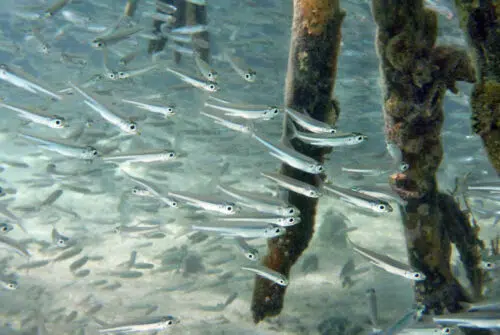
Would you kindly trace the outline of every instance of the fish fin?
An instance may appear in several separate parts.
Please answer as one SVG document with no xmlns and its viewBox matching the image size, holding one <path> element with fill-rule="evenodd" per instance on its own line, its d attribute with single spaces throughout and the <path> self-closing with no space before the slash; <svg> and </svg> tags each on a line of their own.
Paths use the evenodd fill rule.
<svg viewBox="0 0 500 335">
<path fill-rule="evenodd" d="M 289 128 L 288 128 L 290 131 L 288 135 L 288 140 L 289 140 L 293 139 L 297 137 L 297 129 L 293 121 L 289 118 L 286 120 L 288 120 Z"/>
</svg>

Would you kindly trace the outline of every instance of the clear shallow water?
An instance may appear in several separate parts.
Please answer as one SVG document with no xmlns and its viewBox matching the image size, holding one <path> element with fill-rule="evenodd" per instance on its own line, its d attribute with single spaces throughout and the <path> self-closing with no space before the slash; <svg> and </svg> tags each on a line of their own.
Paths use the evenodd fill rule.
<svg viewBox="0 0 500 335">
<path fill-rule="evenodd" d="M 0 290 L 0 321 L 11 329 L 4 333 L 29 333 L 36 324 L 36 312 L 42 314 L 50 334 L 95 334 L 99 325 L 88 314 L 93 307 L 102 306 L 93 316 L 110 323 L 142 318 L 147 311 L 157 315 L 169 314 L 179 318 L 182 322 L 168 333 L 178 334 L 325 334 L 325 320 L 343 318 L 367 333 L 370 329 L 364 291 L 373 287 L 377 293 L 381 323 L 391 322 L 412 305 L 411 283 L 374 268 L 355 278 L 354 287 L 344 289 L 338 275 L 348 259 L 354 257 L 356 264 L 368 266 L 366 262 L 341 243 L 331 242 L 338 238 L 330 216 L 323 215 L 331 209 L 349 217 L 348 227 L 358 227 L 349 236 L 363 246 L 405 261 L 404 239 L 398 211 L 379 217 L 366 216 L 335 199 L 325 197 L 320 200 L 317 231 L 307 250 L 292 271 L 283 311 L 279 317 L 268 319 L 255 326 L 252 321 L 250 307 L 254 276 L 239 267 L 248 263 L 230 239 L 222 239 L 211 233 L 205 241 L 195 243 L 191 229 L 195 212 L 188 207 L 174 209 L 162 206 L 157 200 L 134 197 L 131 193 L 134 184 L 121 173 L 119 167 L 133 175 L 146 179 L 162 191 L 184 191 L 205 195 L 216 193 L 215 182 L 234 183 L 236 188 L 275 193 L 277 187 L 259 175 L 261 171 L 276 171 L 280 164 L 260 145 L 246 136 L 217 125 L 199 114 L 209 94 L 180 84 L 178 79 L 164 71 L 157 71 L 124 81 L 100 80 L 91 90 L 100 92 L 99 98 L 114 105 L 121 115 L 137 121 L 141 136 L 124 136 L 85 105 L 80 95 L 65 95 L 58 103 L 1 81 L 1 98 L 10 103 L 43 110 L 47 113 L 63 116 L 71 126 L 61 130 L 23 122 L 14 112 L 2 108 L 0 122 L 1 186 L 12 193 L 0 198 L 0 203 L 21 219 L 27 231 L 23 232 L 16 223 L 8 236 L 25 243 L 32 255 L 30 262 L 51 261 L 44 266 L 27 270 L 20 268 L 29 260 L 1 249 L 3 275 L 17 275 L 18 290 Z M 219 74 L 220 91 L 213 96 L 240 103 L 282 105 L 292 10 L 290 3 L 277 1 L 211 1 L 208 6 L 209 28 L 213 46 L 213 66 Z M 343 41 L 335 92 L 342 110 L 337 126 L 342 131 L 357 131 L 369 136 L 369 140 L 359 146 L 334 151 L 324 165 L 331 180 L 341 185 L 372 184 L 386 181 L 387 175 L 357 180 L 341 171 L 342 167 L 380 167 L 383 162 L 376 155 L 385 150 L 377 55 L 373 44 L 375 29 L 368 2 L 343 0 L 342 5 L 348 13 L 343 26 Z M 65 89 L 68 81 L 82 84 L 96 74 L 104 74 L 102 52 L 92 48 L 89 43 L 98 34 L 74 26 L 59 15 L 47 20 L 32 21 L 20 18 L 18 12 L 39 12 L 48 6 L 42 2 L 6 2 L 0 17 L 3 35 L 0 40 L 0 62 L 15 64 L 56 90 Z M 448 97 L 445 103 L 446 119 L 443 135 L 446 155 L 438 175 L 442 189 L 452 188 L 454 178 L 470 171 L 488 178 L 492 173 L 477 137 L 466 138 L 470 133 L 468 105 L 460 98 Z M 19 133 L 93 146 L 103 153 L 114 154 L 173 148 L 184 155 L 173 163 L 140 163 L 116 166 L 97 161 L 89 163 L 41 150 L 33 143 L 19 138 Z M 125 1 L 88 2 L 71 3 L 67 8 L 92 18 L 91 22 L 106 27 L 115 23 L 123 11 Z M 150 64 L 146 38 L 134 37 L 112 47 L 107 67 L 118 70 L 119 55 L 138 50 L 137 58 L 127 67 L 134 69 Z M 243 81 L 221 57 L 223 49 L 232 47 L 258 75 L 254 84 Z M 167 120 L 120 102 L 123 97 L 159 104 L 176 104 L 176 115 Z M 52 261 L 64 251 L 50 244 L 53 227 L 83 249 L 79 255 L 63 261 Z M 140 278 L 120 278 L 116 271 L 122 271 L 132 251 L 137 251 L 137 262 L 153 264 L 153 269 L 137 270 L 143 273 Z M 457 20 L 440 17 L 441 40 L 463 43 Z M 282 115 L 275 119 L 255 124 L 255 128 L 277 142 L 281 135 Z M 118 225 L 143 225 L 142 221 L 157 225 L 156 235 L 113 233 Z M 152 20 L 143 14 L 154 10 L 153 2 L 141 1 L 136 16 L 140 25 L 149 30 Z M 83 255 L 90 259 L 79 271 L 90 270 L 87 276 L 79 278 L 68 267 Z M 47 54 L 40 53 L 40 42 L 29 36 L 34 25 L 50 47 Z M 188 56 L 175 69 L 196 75 L 196 65 Z M 318 257 L 318 269 L 304 272 L 302 262 L 313 255 Z M 80 65 L 61 61 L 61 53 L 74 54 L 86 64 Z M 64 192 L 51 206 L 39 206 L 56 189 Z M 481 229 L 485 236 L 496 234 L 496 228 L 486 219 Z M 263 255 L 266 251 L 265 239 L 250 242 Z M 235 293 L 237 298 L 223 310 L 215 307 Z M 145 100 L 150 95 L 160 95 L 159 99 Z"/>
</svg>

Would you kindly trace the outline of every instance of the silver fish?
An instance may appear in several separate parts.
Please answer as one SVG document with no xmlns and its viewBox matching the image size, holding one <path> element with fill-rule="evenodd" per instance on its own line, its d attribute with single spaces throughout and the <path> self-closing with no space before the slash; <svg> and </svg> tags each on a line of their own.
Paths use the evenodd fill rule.
<svg viewBox="0 0 500 335">
<path fill-rule="evenodd" d="M 208 26 L 207 25 L 203 25 L 199 24 L 201 25 L 190 25 L 178 27 L 174 29 L 172 29 L 171 33 L 174 34 L 187 34 L 189 35 L 196 34 L 207 31 L 208 30 Z"/>
<path fill-rule="evenodd" d="M 124 172 L 123 172 L 126 176 L 143 187 L 151 194 L 159 200 L 171 207 L 176 208 L 178 207 L 178 204 L 177 200 L 168 197 L 163 195 L 157 190 L 152 186 L 146 182 L 146 181 L 136 177 L 134 177 Z"/>
<path fill-rule="evenodd" d="M 188 204 L 192 206 L 200 208 L 208 211 L 212 211 L 220 213 L 226 215 L 233 215 L 240 210 L 234 203 L 205 196 L 196 195 L 188 193 L 184 193 L 172 192 L 171 191 L 166 194 L 178 200 L 184 200 Z"/>
<path fill-rule="evenodd" d="M 317 198 L 321 196 L 321 192 L 318 188 L 314 186 L 296 179 L 277 173 L 267 173 L 261 172 L 261 175 L 275 182 L 280 186 L 296 193 L 312 198 Z"/>
<path fill-rule="evenodd" d="M 9 278 L 8 276 L 4 278 L 2 277 L 0 277 L 0 286 L 7 290 L 16 290 L 19 286 L 18 281 L 13 278 Z"/>
<path fill-rule="evenodd" d="M 180 322 L 179 319 L 175 318 L 172 316 L 161 316 L 138 320 L 133 320 L 117 324 L 107 325 L 100 329 L 98 329 L 99 334 L 127 334 L 149 332 L 154 332 L 163 331 L 169 329 Z"/>
<path fill-rule="evenodd" d="M 56 94 L 53 90 L 46 87 L 42 84 L 38 82 L 38 80 L 16 68 L 5 64 L 0 64 L 0 79 L 10 83 L 11 84 L 24 89 L 30 92 L 35 94 L 42 93 L 48 95 L 53 98 L 57 100 L 61 100 L 63 96 Z"/>
<path fill-rule="evenodd" d="M 218 75 L 216 71 L 211 68 L 209 64 L 202 59 L 199 54 L 195 54 L 194 57 L 197 67 L 200 72 L 208 81 L 215 82 L 217 79 Z"/>
<path fill-rule="evenodd" d="M 368 195 L 360 192 L 353 191 L 352 189 L 336 186 L 332 184 L 324 184 L 323 189 L 338 196 L 342 200 L 355 206 L 358 207 L 370 210 L 376 213 L 388 213 L 393 211 L 393 209 L 388 202 Z"/>
<path fill-rule="evenodd" d="M 138 153 L 136 154 L 132 153 L 128 154 L 108 156 L 103 156 L 100 158 L 104 161 L 112 161 L 141 162 L 145 163 L 158 162 L 165 162 L 173 160 L 177 158 L 176 152 L 161 150 L 163 151 L 153 152 Z"/>
<path fill-rule="evenodd" d="M 0 234 L 5 234 L 13 230 L 14 226 L 6 222 L 2 222 L 1 224 L 0 222 Z"/>
<path fill-rule="evenodd" d="M 85 160 L 91 160 L 97 158 L 99 155 L 98 151 L 92 146 L 82 147 L 75 146 L 67 144 L 58 143 L 54 141 L 47 140 L 29 135 L 25 134 L 21 134 L 19 135 L 25 138 L 37 142 L 38 146 L 44 149 L 51 151 L 56 152 L 64 156 L 69 157 L 77 158 Z"/>
<path fill-rule="evenodd" d="M 476 311 L 478 312 L 456 313 L 447 315 L 433 316 L 433 321 L 438 324 L 443 325 L 455 325 L 459 327 L 470 328 L 498 329 L 500 329 L 500 316 L 498 312 L 486 311 Z"/>
<path fill-rule="evenodd" d="M 127 99 L 122 99 L 122 103 L 123 102 L 134 105 L 138 108 L 162 115 L 166 118 L 167 118 L 176 114 L 174 108 L 174 106 L 160 106 L 143 103 L 140 102 Z"/>
<path fill-rule="evenodd" d="M 209 102 L 205 102 L 204 106 L 218 110 L 224 112 L 224 115 L 243 118 L 249 120 L 270 120 L 279 114 L 279 109 L 274 106 L 235 106 L 230 104 L 218 105 L 213 104 Z"/>
<path fill-rule="evenodd" d="M 242 124 L 231 121 L 232 120 L 225 119 L 219 116 L 201 111 L 200 114 L 204 115 L 214 120 L 214 123 L 219 124 L 225 127 L 245 134 L 249 134 L 253 132 L 253 127 L 250 125 Z"/>
<path fill-rule="evenodd" d="M 35 111 L 31 111 L 20 107 L 0 102 L 0 106 L 11 110 L 16 112 L 20 117 L 26 120 L 39 124 L 47 126 L 51 128 L 59 129 L 67 127 L 67 122 L 63 117 L 57 116 L 48 116 L 37 113 Z"/>
<path fill-rule="evenodd" d="M 60 248 L 66 248 L 70 246 L 70 238 L 67 237 L 59 233 L 56 229 L 57 228 L 53 228 L 51 235 L 53 244 L 57 247 Z"/>
<path fill-rule="evenodd" d="M 291 126 L 292 131 L 290 134 L 290 139 L 296 138 L 303 142 L 314 146 L 325 147 L 339 147 L 356 145 L 364 142 L 368 137 L 359 133 L 339 134 L 329 134 L 307 133 L 296 130 L 295 126 Z"/>
<path fill-rule="evenodd" d="M 285 275 L 273 270 L 263 266 L 243 266 L 245 267 L 241 267 L 241 269 L 253 272 L 262 277 L 268 279 L 277 284 L 281 286 L 286 286 L 290 283 L 289 282 Z"/>
<path fill-rule="evenodd" d="M 260 260 L 260 256 L 258 250 L 249 245 L 244 238 L 240 237 L 235 237 L 235 241 L 238 247 L 243 253 L 248 260 L 253 261 L 258 261 Z"/>
<path fill-rule="evenodd" d="M 239 205 L 254 209 L 260 212 L 284 216 L 300 216 L 300 211 L 295 207 L 278 198 L 252 192 L 238 190 L 228 186 L 219 184 L 217 185 L 217 189 L 228 195 L 238 201 Z"/>
<path fill-rule="evenodd" d="M 158 67 L 158 64 L 154 64 L 142 68 L 119 71 L 118 72 L 118 79 L 126 79 L 134 77 L 145 74 L 154 70 Z"/>
<path fill-rule="evenodd" d="M 375 289 L 371 288 L 366 290 L 366 295 L 368 299 L 369 316 L 373 327 L 378 329 L 378 314 L 377 299 Z"/>
<path fill-rule="evenodd" d="M 225 50 L 224 55 L 224 59 L 228 62 L 235 72 L 236 72 L 246 81 L 251 83 L 255 82 L 257 73 L 245 64 L 242 64 L 242 61 L 238 58 L 235 57 L 231 54 L 230 54 L 228 50 Z"/>
<path fill-rule="evenodd" d="M 55 14 L 63 9 L 71 0 L 57 0 L 49 7 L 44 11 L 45 13 L 44 15 L 47 17 L 51 17 L 55 15 Z"/>
<path fill-rule="evenodd" d="M 279 226 L 286 227 L 292 226 L 301 222 L 301 218 L 292 216 L 287 217 L 279 216 L 273 216 L 253 214 L 253 215 L 242 216 L 220 217 L 216 219 L 223 222 L 229 222 L 242 223 L 246 222 L 255 223 L 265 223 L 274 224 Z"/>
<path fill-rule="evenodd" d="M 69 268 L 71 272 L 74 272 L 82 267 L 89 261 L 89 257 L 88 256 L 84 256 L 70 264 L 70 266 Z"/>
<path fill-rule="evenodd" d="M 227 225 L 192 225 L 192 229 L 195 230 L 209 232 L 214 232 L 219 234 L 223 236 L 240 237 L 245 238 L 272 238 L 284 235 L 286 232 L 285 228 L 273 225 L 264 225 L 248 224 L 244 225 L 231 224 Z"/>
<path fill-rule="evenodd" d="M 129 121 L 126 120 L 114 113 L 107 107 L 103 104 L 99 102 L 89 94 L 84 91 L 80 88 L 73 84 L 74 83 L 69 82 L 69 84 L 73 89 L 81 94 L 85 98 L 84 103 L 98 113 L 107 121 L 112 124 L 116 126 L 126 133 L 136 135 L 140 134 L 137 126 L 135 122 Z"/>
<path fill-rule="evenodd" d="M 324 169 L 322 165 L 318 162 L 312 158 L 301 153 L 291 148 L 281 144 L 274 145 L 262 137 L 257 135 L 253 132 L 252 136 L 269 149 L 269 153 L 274 157 L 295 168 L 312 174 L 318 174 L 322 173 Z"/>
<path fill-rule="evenodd" d="M 29 257 L 31 256 L 30 252 L 21 244 L 17 241 L 13 239 L 6 236 L 0 235 L 0 248 L 4 248 L 10 250 L 11 250 L 22 256 Z"/>
<path fill-rule="evenodd" d="M 197 88 L 199 88 L 209 92 L 216 92 L 219 90 L 219 86 L 214 82 L 205 82 L 191 77 L 179 72 L 167 67 L 166 71 L 171 73 L 178 77 L 181 80 Z"/>
<path fill-rule="evenodd" d="M 99 36 L 94 39 L 91 43 L 92 47 L 98 49 L 102 49 L 108 47 L 125 39 L 129 38 L 133 35 L 141 31 L 143 28 L 139 26 L 134 26 L 136 27 L 127 28 L 108 33 L 109 34 Z"/>
<path fill-rule="evenodd" d="M 313 133 L 322 134 L 336 134 L 336 129 L 328 124 L 310 117 L 307 113 L 301 113 L 289 107 L 285 107 L 285 111 L 289 117 L 290 116 L 292 120 L 303 128 Z"/>
<path fill-rule="evenodd" d="M 422 281 L 426 279 L 425 274 L 419 271 L 416 271 L 406 264 L 403 263 L 389 257 L 389 256 L 381 254 L 359 246 L 355 244 L 349 239 L 348 239 L 354 250 L 363 256 L 369 259 L 370 263 L 388 272 L 411 280 L 416 281 Z"/>
</svg>

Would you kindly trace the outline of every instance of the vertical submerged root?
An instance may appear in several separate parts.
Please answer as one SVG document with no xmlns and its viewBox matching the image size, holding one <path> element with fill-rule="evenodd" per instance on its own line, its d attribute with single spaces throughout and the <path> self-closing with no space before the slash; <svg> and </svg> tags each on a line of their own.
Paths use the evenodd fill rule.
<svg viewBox="0 0 500 335">
<path fill-rule="evenodd" d="M 135 14 L 139 0 L 127 0 L 127 2 L 124 11 L 124 16 L 132 17 Z"/>
<path fill-rule="evenodd" d="M 471 97 L 472 117 L 472 125 L 475 132 L 481 137 L 490 161 L 500 176 L 500 33 L 500 3 L 495 0 L 476 1 L 468 0 L 454 0 L 459 14 L 460 24 L 468 39 L 469 46 L 474 59 L 477 72 L 477 82 L 474 87 Z"/>
<path fill-rule="evenodd" d="M 207 25 L 207 15 L 206 6 L 201 6 L 191 3 L 186 3 L 186 25 Z M 193 49 L 205 62 L 210 63 L 210 37 L 208 31 L 204 31 L 193 35 Z"/>
<path fill-rule="evenodd" d="M 466 291 L 452 275 L 450 265 L 451 243 L 455 243 L 460 252 L 476 295 L 480 295 L 482 284 L 482 272 L 477 271 L 480 259 L 476 233 L 471 227 L 468 219 L 460 210 L 452 197 L 439 193 L 436 178 L 436 172 L 442 159 L 443 151 L 440 135 L 444 117 L 442 105 L 446 89 L 456 93 L 455 81 L 475 82 L 475 71 L 466 52 L 452 47 L 435 45 L 437 34 L 437 14 L 424 8 L 422 0 L 372 0 L 374 18 L 377 25 L 376 44 L 383 78 L 385 131 L 387 140 L 397 144 L 402 152 L 403 160 L 411 166 L 407 171 L 390 176 L 390 182 L 394 190 L 408 202 L 402 213 L 410 265 L 425 273 L 427 280 L 415 283 L 415 297 L 417 302 L 426 306 L 427 312 L 439 314 L 446 312 L 456 312 L 460 310 L 459 301 L 470 301 Z"/>
<path fill-rule="evenodd" d="M 178 10 L 173 14 L 175 18 L 175 21 L 172 26 L 175 27 L 184 26 L 185 22 L 186 1 L 182 0 L 157 0 L 160 2 L 171 5 L 175 6 Z M 148 45 L 148 54 L 152 54 L 163 50 L 168 40 L 165 36 L 163 36 L 156 40 L 151 40 Z M 160 35 L 160 27 L 165 21 L 153 20 L 153 32 Z M 175 60 L 176 62 L 180 61 L 180 54 L 175 53 Z M 161 11 L 157 7 L 157 12 L 164 14 L 168 14 Z"/>
<path fill-rule="evenodd" d="M 338 110 L 336 102 L 331 99 L 334 86 L 341 35 L 341 26 L 345 13 L 340 9 L 338 0 L 294 0 L 294 9 L 291 41 L 286 82 L 285 105 L 301 112 L 305 110 L 313 117 L 333 125 L 338 117 Z M 268 244 L 268 254 L 263 260 L 264 265 L 288 276 L 292 266 L 306 248 L 313 234 L 317 201 L 291 192 L 288 196 L 289 202 L 297 207 L 301 212 L 301 223 L 287 229 L 286 235 L 270 240 Z M 251 309 L 256 323 L 269 316 L 278 315 L 283 307 L 285 288 L 272 283 L 268 280 L 257 277 L 255 283 L 253 298 Z M 284 164 L 280 172 L 286 175 L 314 185 L 319 185 L 320 178 L 295 169 Z M 296 150 L 320 161 L 324 161 L 324 156 L 328 150 L 311 147 L 293 139 L 291 144 Z M 285 116 L 283 139 L 287 140 L 289 130 Z"/>
</svg>

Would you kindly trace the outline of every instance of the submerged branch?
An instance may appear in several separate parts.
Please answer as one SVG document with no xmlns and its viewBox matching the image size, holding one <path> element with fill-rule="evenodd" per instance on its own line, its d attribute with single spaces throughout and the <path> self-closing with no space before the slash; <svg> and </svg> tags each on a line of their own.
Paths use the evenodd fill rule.
<svg viewBox="0 0 500 335">
<path fill-rule="evenodd" d="M 440 135 L 444 117 L 442 105 L 446 90 L 456 93 L 455 81 L 475 82 L 475 71 L 466 52 L 449 46 L 436 46 L 437 28 L 437 14 L 424 8 L 422 0 L 372 0 L 374 17 L 378 28 L 376 42 L 384 83 L 384 115 L 387 140 L 398 145 L 402 152 L 403 161 L 409 164 L 409 170 L 391 176 L 390 181 L 393 188 L 408 203 L 403 214 L 403 219 L 410 265 L 426 274 L 427 280 L 415 283 L 415 294 L 417 303 L 425 305 L 428 313 L 456 312 L 461 309 L 459 301 L 471 301 L 465 290 L 452 275 L 450 267 L 451 242 L 455 243 L 467 268 L 467 273 L 473 285 L 475 295 L 480 295 L 482 284 L 482 274 L 479 267 L 477 232 L 472 229 L 468 219 L 460 210 L 452 197 L 438 192 L 436 172 L 442 159 L 443 153 Z"/>
<path fill-rule="evenodd" d="M 331 99 L 334 86 L 341 35 L 341 26 L 345 13 L 339 6 L 339 0 L 295 0 L 291 41 L 286 82 L 285 105 L 301 112 L 305 110 L 313 117 L 333 125 L 338 117 L 337 103 Z M 288 196 L 289 202 L 297 207 L 301 212 L 301 223 L 287 229 L 286 235 L 269 241 L 268 245 L 269 249 L 268 254 L 263 260 L 264 265 L 288 276 L 292 266 L 306 248 L 313 234 L 316 211 L 317 200 L 305 197 L 291 192 Z M 267 280 L 260 278 L 256 278 L 252 306 L 253 317 L 256 323 L 267 317 L 279 314 L 283 306 L 285 288 L 271 283 Z M 281 172 L 286 175 L 314 185 L 319 185 L 321 179 L 283 164 Z M 322 162 L 327 150 L 315 148 L 294 140 L 290 143 L 296 150 Z M 286 142 L 289 132 L 286 116 L 285 116 L 283 137 Z"/>
<path fill-rule="evenodd" d="M 472 53 L 477 71 L 477 82 L 474 86 L 471 97 L 472 117 L 472 126 L 475 132 L 481 137 L 490 161 L 500 176 L 500 33 L 500 11 L 497 1 L 454 0 L 459 14 L 460 24 L 468 39 L 469 46 Z"/>
</svg>

